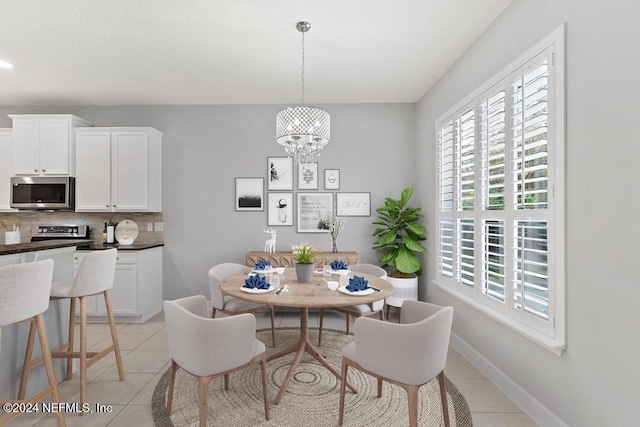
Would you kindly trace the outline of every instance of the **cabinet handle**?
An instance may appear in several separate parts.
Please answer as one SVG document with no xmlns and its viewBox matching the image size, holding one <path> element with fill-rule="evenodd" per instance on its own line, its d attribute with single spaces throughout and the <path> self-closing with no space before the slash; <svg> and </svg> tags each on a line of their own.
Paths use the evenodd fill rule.
<svg viewBox="0 0 640 427">
<path fill-rule="evenodd" d="M 38 170 L 39 169 L 34 169 L 34 173 L 35 171 L 37 174 Z"/>
<path fill-rule="evenodd" d="M 42 169 L 43 174 L 45 171 L 46 173 L 46 169 Z"/>
<path fill-rule="evenodd" d="M 118 206 L 114 204 L 113 206 L 114 208 Z"/>
<path fill-rule="evenodd" d="M 111 205 L 108 204 L 104 206 L 108 207 L 107 208 Z"/>
</svg>

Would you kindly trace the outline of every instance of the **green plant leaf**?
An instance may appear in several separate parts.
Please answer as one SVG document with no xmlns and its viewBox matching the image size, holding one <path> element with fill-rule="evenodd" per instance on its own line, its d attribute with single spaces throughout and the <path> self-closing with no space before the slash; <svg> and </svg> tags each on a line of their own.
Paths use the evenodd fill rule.
<svg viewBox="0 0 640 427">
<path fill-rule="evenodd" d="M 395 267 L 400 271 L 404 273 L 413 273 L 420 270 L 420 264 L 417 256 L 408 249 L 403 246 L 399 248 L 396 258 L 395 256 Z"/>
<path fill-rule="evenodd" d="M 408 237 L 404 237 L 403 240 L 404 245 L 410 250 L 412 251 L 421 253 L 426 251 L 426 248 L 425 248 L 417 242 Z"/>
</svg>

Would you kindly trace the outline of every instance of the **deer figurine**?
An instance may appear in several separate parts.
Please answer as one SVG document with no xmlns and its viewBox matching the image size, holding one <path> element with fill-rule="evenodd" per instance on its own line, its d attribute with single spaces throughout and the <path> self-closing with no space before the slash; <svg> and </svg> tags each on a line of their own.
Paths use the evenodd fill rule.
<svg viewBox="0 0 640 427">
<path fill-rule="evenodd" d="M 264 251 L 268 253 L 274 253 L 275 251 L 276 244 L 277 232 L 274 228 L 268 228 L 264 227 L 263 231 L 271 234 L 271 238 L 265 241 L 265 247 Z"/>
</svg>

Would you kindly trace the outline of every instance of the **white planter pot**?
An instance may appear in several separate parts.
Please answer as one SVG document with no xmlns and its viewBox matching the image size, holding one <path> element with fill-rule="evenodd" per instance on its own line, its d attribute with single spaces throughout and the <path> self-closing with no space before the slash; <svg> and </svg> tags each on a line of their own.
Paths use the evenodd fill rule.
<svg viewBox="0 0 640 427">
<path fill-rule="evenodd" d="M 401 278 L 387 277 L 386 280 L 392 284 L 394 288 L 393 294 L 385 300 L 386 304 L 395 307 L 401 307 L 404 300 L 418 300 L 418 278 Z"/>
</svg>

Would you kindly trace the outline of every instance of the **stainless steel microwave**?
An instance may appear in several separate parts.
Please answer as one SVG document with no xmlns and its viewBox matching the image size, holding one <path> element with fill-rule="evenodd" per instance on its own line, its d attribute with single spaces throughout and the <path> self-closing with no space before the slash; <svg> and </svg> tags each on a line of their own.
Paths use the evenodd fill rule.
<svg viewBox="0 0 640 427">
<path fill-rule="evenodd" d="M 11 208 L 30 210 L 75 210 L 75 177 L 11 177 Z"/>
</svg>

